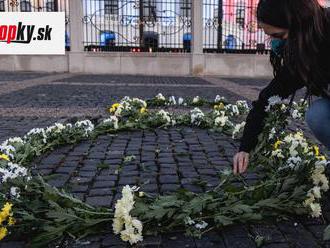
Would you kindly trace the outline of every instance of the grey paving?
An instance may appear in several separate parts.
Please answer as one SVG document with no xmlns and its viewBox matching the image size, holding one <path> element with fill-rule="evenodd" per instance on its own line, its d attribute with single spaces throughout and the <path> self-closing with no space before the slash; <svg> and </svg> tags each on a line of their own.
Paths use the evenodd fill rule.
<svg viewBox="0 0 330 248">
<path fill-rule="evenodd" d="M 26 80 L 33 79 L 54 74 L 55 73 L 42 73 L 30 72 L 10 73 L 2 71 L 0 71 L 0 82 L 3 81 L 21 81 Z"/>
<path fill-rule="evenodd" d="M 168 85 L 178 84 L 182 85 L 187 84 L 192 84 L 199 85 L 203 84 L 208 86 L 210 83 L 202 79 L 194 77 L 186 77 L 164 76 L 149 76 L 131 75 L 127 75 L 123 77 L 122 75 L 75 75 L 71 77 L 64 80 L 59 80 L 56 82 L 67 82 L 90 83 L 109 83 L 114 84 L 114 83 L 137 84 L 170 84 Z"/>
<path fill-rule="evenodd" d="M 237 94 L 232 93 L 221 87 L 215 88 L 204 88 L 196 86 L 196 88 L 177 87 L 173 88 L 167 87 L 150 87 L 146 86 L 132 87 L 122 86 L 112 87 L 114 86 L 70 85 L 63 84 L 59 85 L 44 85 L 32 87 L 7 94 L 2 95 L 0 99 L 0 107 L 18 107 L 22 106 L 27 107 L 37 107 L 41 108 L 50 107 L 70 107 L 74 106 L 81 107 L 95 107 L 104 108 L 113 102 L 119 100 L 124 96 L 132 96 L 144 98 L 151 98 L 155 96 L 160 92 L 167 96 L 174 95 L 178 97 L 193 97 L 197 95 L 213 100 L 217 94 L 226 96 L 228 100 L 233 101 L 243 99 Z"/>
</svg>

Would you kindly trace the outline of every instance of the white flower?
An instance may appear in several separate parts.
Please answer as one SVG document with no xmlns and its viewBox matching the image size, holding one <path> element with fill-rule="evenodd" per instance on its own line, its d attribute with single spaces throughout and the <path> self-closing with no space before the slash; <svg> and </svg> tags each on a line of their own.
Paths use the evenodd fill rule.
<svg viewBox="0 0 330 248">
<path fill-rule="evenodd" d="M 118 200 L 115 206 L 115 211 L 113 223 L 113 230 L 115 234 L 120 234 L 123 241 L 128 241 L 131 245 L 143 240 L 142 234 L 143 228 L 141 221 L 131 216 L 130 217 L 130 213 L 133 208 L 135 203 L 134 200 L 134 192 L 138 191 L 139 188 L 126 185 L 122 191 L 122 198 Z"/>
<path fill-rule="evenodd" d="M 236 104 L 243 112 L 248 112 L 250 109 L 248 104 L 247 101 L 237 101 Z"/>
<path fill-rule="evenodd" d="M 173 122 L 168 111 L 167 113 L 165 110 L 161 110 L 159 111 L 158 111 L 156 115 L 162 119 L 162 120 L 166 122 L 166 125 L 171 125 L 169 124 L 173 125 L 176 123 L 174 122 Z"/>
<path fill-rule="evenodd" d="M 321 197 L 321 188 L 318 186 L 314 186 L 311 191 L 312 191 L 312 193 L 316 199 L 320 199 Z"/>
<path fill-rule="evenodd" d="M 144 108 L 148 107 L 147 106 L 147 103 L 143 100 L 138 98 L 134 98 L 133 97 L 132 102 L 139 105 Z"/>
<path fill-rule="evenodd" d="M 282 102 L 282 98 L 278 96 L 273 96 L 269 98 L 268 101 L 269 104 L 268 105 L 266 108 L 266 110 L 267 112 L 271 110 L 269 109 L 273 106 Z"/>
<path fill-rule="evenodd" d="M 214 102 L 217 103 L 225 101 L 225 98 L 224 97 L 220 97 L 218 94 L 215 98 Z"/>
<path fill-rule="evenodd" d="M 271 156 L 274 157 L 280 158 L 284 159 L 285 158 L 283 154 L 281 149 L 276 149 L 278 150 L 272 151 Z"/>
<path fill-rule="evenodd" d="M 193 98 L 193 103 L 196 103 L 194 104 L 199 103 L 200 99 L 200 98 L 201 97 L 197 96 Z"/>
<path fill-rule="evenodd" d="M 94 126 L 92 122 L 89 120 L 85 120 L 83 121 L 79 121 L 75 123 L 75 127 L 82 128 L 83 128 L 85 132 L 85 136 L 87 136 L 94 130 Z"/>
<path fill-rule="evenodd" d="M 127 226 L 126 228 L 125 226 L 125 230 L 121 231 L 121 239 L 124 241 L 128 242 L 132 245 L 137 243 L 143 241 L 142 230 L 142 224 L 138 224 L 139 221 L 135 219 L 133 219 L 132 222 L 132 224 Z M 141 226 L 141 229 L 138 228 Z M 124 225 L 126 226 L 126 224 Z"/>
<path fill-rule="evenodd" d="M 8 162 L 6 168 L 0 168 L 0 172 L 2 184 L 3 183 L 8 181 L 8 179 L 14 179 L 19 177 L 23 177 L 27 175 L 27 169 L 17 164 L 11 163 L 13 162 Z"/>
<path fill-rule="evenodd" d="M 324 173 L 324 166 L 320 165 L 316 165 L 313 172 L 311 177 L 314 185 L 319 186 L 320 184 L 320 188 L 324 191 L 328 191 L 329 189 L 329 182 L 327 178 L 323 173 Z"/>
<path fill-rule="evenodd" d="M 288 168 L 289 167 L 292 169 L 296 168 L 302 161 L 303 160 L 299 157 L 290 157 L 287 161 Z"/>
<path fill-rule="evenodd" d="M 312 203 L 311 202 L 310 207 L 312 211 L 311 216 L 315 218 L 316 218 L 320 217 L 322 213 L 320 204 L 318 203 Z"/>
<path fill-rule="evenodd" d="M 202 222 L 195 225 L 196 228 L 199 229 L 205 229 L 208 225 L 208 223 L 204 221 L 202 221 Z"/>
<path fill-rule="evenodd" d="M 297 110 L 296 109 L 292 111 L 292 118 L 297 119 L 298 119 L 302 118 L 302 114 Z"/>
<path fill-rule="evenodd" d="M 5 146 L 1 145 L 0 148 L 1 153 L 2 153 L 12 158 L 13 160 L 14 158 L 14 153 L 16 152 L 16 148 L 15 147 L 11 145 L 7 145 Z"/>
<path fill-rule="evenodd" d="M 160 92 L 157 96 L 156 94 L 156 99 L 159 100 L 165 101 L 166 99 Z"/>
<path fill-rule="evenodd" d="M 15 187 L 11 187 L 10 190 L 10 195 L 15 198 L 19 198 L 20 197 L 20 193 L 19 188 Z"/>
<path fill-rule="evenodd" d="M 276 129 L 273 127 L 270 132 L 269 136 L 269 140 L 273 139 L 275 134 L 276 134 Z"/>
<path fill-rule="evenodd" d="M 229 119 L 229 117 L 225 115 L 225 112 L 223 111 L 221 111 L 219 112 L 220 116 L 216 117 L 214 121 L 216 127 L 217 126 L 224 127 L 228 121 Z"/>
<path fill-rule="evenodd" d="M 112 125 L 113 125 L 114 129 L 118 129 L 119 127 L 118 122 L 118 118 L 115 116 L 111 116 L 111 117 L 104 120 L 103 119 L 103 124 Z"/>
<path fill-rule="evenodd" d="M 178 100 L 178 104 L 181 105 L 184 103 L 184 100 L 181 96 Z"/>
<path fill-rule="evenodd" d="M 233 140 L 239 132 L 240 133 L 243 128 L 245 127 L 246 123 L 247 122 L 243 122 L 239 124 L 237 124 L 235 125 L 232 135 Z"/>
<path fill-rule="evenodd" d="M 22 138 L 18 137 L 13 137 L 11 138 L 10 138 L 5 141 L 0 145 L 3 147 L 5 147 L 11 144 L 20 143 L 18 144 L 23 144 L 25 143 Z"/>
<path fill-rule="evenodd" d="M 177 104 L 175 96 L 171 96 L 170 98 L 169 96 L 169 103 L 173 105 L 176 105 Z"/>
<path fill-rule="evenodd" d="M 303 205 L 306 207 L 309 207 L 313 202 L 314 204 L 315 199 L 315 196 L 310 192 L 308 192 L 307 196 L 308 198 L 304 201 Z"/>
<path fill-rule="evenodd" d="M 203 112 L 198 108 L 193 108 L 195 109 L 191 110 L 190 115 L 191 113 L 191 124 L 197 125 L 197 126 L 201 125 L 202 121 L 203 121 L 205 116 Z"/>
<path fill-rule="evenodd" d="M 238 116 L 240 113 L 238 107 L 235 105 L 229 104 L 225 106 L 225 110 L 227 110 L 231 116 Z"/>
</svg>

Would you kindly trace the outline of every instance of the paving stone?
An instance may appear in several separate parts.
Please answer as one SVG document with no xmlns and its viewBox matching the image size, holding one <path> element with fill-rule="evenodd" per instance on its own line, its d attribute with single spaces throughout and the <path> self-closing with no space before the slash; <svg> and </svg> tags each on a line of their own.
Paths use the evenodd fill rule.
<svg viewBox="0 0 330 248">
<path fill-rule="evenodd" d="M 173 192 L 179 189 L 180 187 L 180 185 L 176 184 L 161 184 L 161 192 L 165 193 L 172 192 Z"/>
<path fill-rule="evenodd" d="M 140 189 L 142 191 L 153 193 L 159 192 L 158 191 L 158 185 L 156 184 L 144 184 L 146 185 L 142 185 Z"/>
<path fill-rule="evenodd" d="M 160 183 L 163 184 L 174 184 L 179 182 L 179 179 L 177 175 L 176 176 L 168 175 L 160 175 L 159 180 Z"/>
<path fill-rule="evenodd" d="M 290 244 L 280 243 L 274 243 L 272 244 L 265 244 L 261 247 L 266 248 L 290 248 L 293 246 L 288 245 Z"/>
<path fill-rule="evenodd" d="M 120 240 L 120 238 L 116 235 L 109 234 L 103 239 L 102 244 L 102 246 L 106 247 L 110 247 L 117 246 L 126 247 L 126 243 Z"/>
<path fill-rule="evenodd" d="M 86 202 L 91 205 L 97 207 L 110 207 L 111 205 L 112 200 L 112 196 L 90 196 L 86 198 Z"/>
<path fill-rule="evenodd" d="M 118 179 L 118 175 L 109 175 L 103 176 L 105 175 L 98 175 L 100 176 L 96 176 L 95 180 L 98 181 L 116 181 Z"/>
<path fill-rule="evenodd" d="M 291 222 L 282 222 L 277 225 L 290 244 L 291 245 L 295 247 L 318 247 L 318 245 L 314 238 L 312 234 L 307 231 L 306 230 L 303 226 L 299 224 L 296 226 Z"/>
<path fill-rule="evenodd" d="M 104 196 L 113 195 L 113 188 L 94 188 L 96 189 L 91 189 L 89 192 L 89 196 Z"/>
<path fill-rule="evenodd" d="M 196 246 L 194 241 L 193 238 L 186 237 L 184 236 L 180 233 L 177 233 L 173 234 L 166 234 L 162 235 L 162 246 L 165 247 L 185 247 L 187 248 L 194 247 Z"/>
<path fill-rule="evenodd" d="M 94 181 L 93 187 L 96 188 L 106 188 L 113 187 L 115 186 L 115 182 L 113 181 L 96 181 L 95 183 Z"/>
<path fill-rule="evenodd" d="M 84 177 L 93 178 L 96 174 L 98 172 L 94 171 L 80 171 L 78 174 L 79 177 Z"/>
<path fill-rule="evenodd" d="M 134 185 L 138 183 L 138 177 L 120 177 L 119 181 L 118 182 L 119 185 Z"/>
<path fill-rule="evenodd" d="M 0 248 L 24 248 L 26 247 L 24 243 L 25 242 L 8 241 L 10 242 L 3 242 L 0 244 Z"/>
<path fill-rule="evenodd" d="M 214 232 L 210 232 L 203 235 L 201 239 L 195 238 L 195 240 L 196 248 L 217 247 L 215 248 L 224 248 L 226 247 L 224 242 L 223 239 L 219 233 Z"/>
<path fill-rule="evenodd" d="M 93 178 L 81 177 L 75 177 L 71 178 L 71 183 L 76 184 L 88 184 L 92 182 Z"/>
<path fill-rule="evenodd" d="M 88 185 L 73 185 L 71 191 L 71 192 L 78 193 L 86 193 L 88 190 Z"/>
<path fill-rule="evenodd" d="M 56 173 L 63 174 L 68 174 L 70 175 L 77 170 L 76 169 L 75 167 L 70 167 L 62 166 L 64 167 L 60 167 L 56 169 Z"/>
<path fill-rule="evenodd" d="M 69 178 L 69 176 L 61 174 L 57 174 L 56 176 L 54 173 L 54 179 L 51 179 L 46 182 L 54 187 L 58 187 L 60 188 L 64 187 L 64 185 L 68 182 Z"/>
<path fill-rule="evenodd" d="M 264 224 L 255 224 L 250 226 L 251 233 L 255 236 L 259 235 L 260 236 L 264 237 L 268 242 L 273 243 L 283 243 L 287 242 L 286 238 L 284 236 L 280 231 L 276 225 Z"/>
</svg>

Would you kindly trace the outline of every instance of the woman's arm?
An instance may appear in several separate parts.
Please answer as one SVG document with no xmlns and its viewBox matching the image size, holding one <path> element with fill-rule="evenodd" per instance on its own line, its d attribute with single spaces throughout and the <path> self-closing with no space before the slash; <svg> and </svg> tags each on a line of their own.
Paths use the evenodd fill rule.
<svg viewBox="0 0 330 248">
<path fill-rule="evenodd" d="M 271 82 L 266 88 L 262 90 L 259 96 L 258 100 L 254 101 L 252 109 L 247 117 L 246 125 L 243 134 L 239 151 L 233 158 L 233 174 L 244 173 L 247 169 L 249 162 L 249 152 L 254 149 L 257 144 L 258 140 L 258 136 L 261 132 L 264 126 L 264 120 L 266 116 L 266 112 L 265 109 L 268 104 L 268 99 L 273 96 L 277 95 L 283 98 L 286 98 L 292 94 L 297 90 L 303 87 L 303 84 L 301 83 L 290 74 L 289 70 L 285 67 L 283 67 L 280 72 Z"/>
<path fill-rule="evenodd" d="M 279 96 L 282 98 L 286 98 L 292 94 L 299 89 L 303 87 L 303 84 L 298 81 L 294 76 L 292 76 L 287 67 L 283 67 L 279 74 L 275 77 L 267 87 L 263 89 L 259 95 L 258 100 L 254 101 L 252 109 L 247 117 L 246 125 L 243 134 L 239 151 L 248 153 L 257 146 L 258 139 L 258 135 L 261 133 L 264 126 L 264 120 L 266 116 L 266 112 L 265 109 L 268 104 L 268 99 L 273 96 Z"/>
</svg>

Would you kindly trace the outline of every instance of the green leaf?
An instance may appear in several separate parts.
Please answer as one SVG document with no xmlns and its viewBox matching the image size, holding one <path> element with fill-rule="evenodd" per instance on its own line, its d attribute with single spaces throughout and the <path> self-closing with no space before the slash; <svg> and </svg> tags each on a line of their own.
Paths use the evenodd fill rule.
<svg viewBox="0 0 330 248">
<path fill-rule="evenodd" d="M 225 226 L 233 224 L 233 219 L 229 217 L 222 215 L 217 215 L 214 217 L 214 221 L 219 224 L 223 226 Z"/>
</svg>

